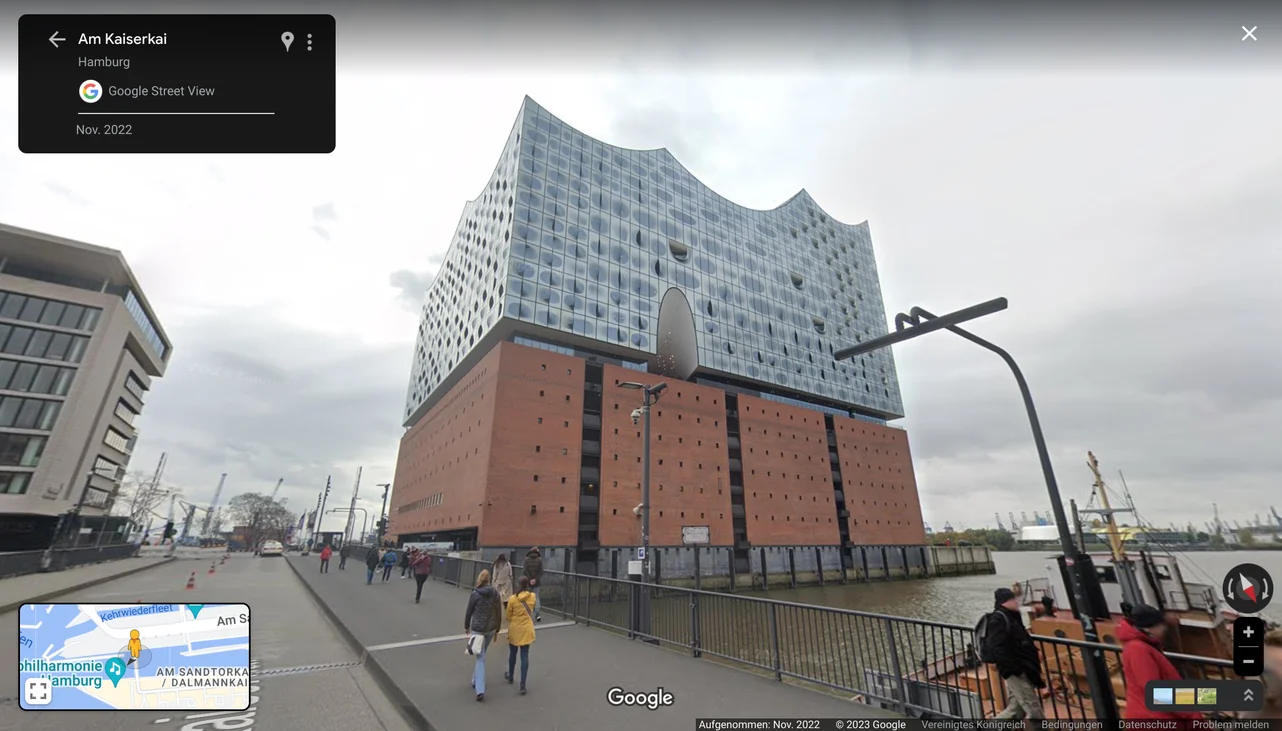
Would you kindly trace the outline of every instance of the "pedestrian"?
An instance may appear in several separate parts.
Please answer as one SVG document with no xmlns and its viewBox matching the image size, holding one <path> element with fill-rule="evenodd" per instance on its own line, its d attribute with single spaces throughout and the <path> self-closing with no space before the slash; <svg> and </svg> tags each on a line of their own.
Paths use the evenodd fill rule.
<svg viewBox="0 0 1282 731">
<path fill-rule="evenodd" d="M 490 572 L 483 569 L 477 579 L 474 590 L 469 598 L 464 619 L 465 629 L 469 634 L 468 641 L 468 651 L 476 657 L 472 681 L 472 686 L 476 692 L 476 701 L 483 702 L 485 693 L 485 664 L 486 652 L 491 642 L 495 639 L 502 620 L 502 608 L 497 591 L 490 584 Z"/>
<path fill-rule="evenodd" d="M 534 546 L 527 552 L 523 565 L 524 576 L 530 580 L 530 585 L 535 598 L 534 621 L 541 622 L 541 594 L 543 571 L 543 565 L 540 551 L 538 547 Z"/>
<path fill-rule="evenodd" d="M 340 548 L 340 558 L 339 569 L 344 571 L 349 555 L 350 551 L 348 546 L 345 545 Z"/>
<path fill-rule="evenodd" d="M 429 577 L 431 573 L 431 556 L 424 552 L 419 552 L 415 557 L 413 561 L 412 566 L 416 583 L 416 589 L 415 604 L 420 603 L 424 583 Z"/>
<path fill-rule="evenodd" d="M 1045 719 L 1039 692 L 1046 685 L 1042 678 L 1039 654 L 1033 639 L 1025 627 L 1019 609 L 1019 599 L 1011 589 L 1003 587 L 994 591 L 995 609 L 980 622 L 984 625 L 979 642 L 983 660 L 995 665 L 1005 683 L 1008 705 L 995 717 L 999 719 Z"/>
<path fill-rule="evenodd" d="M 409 575 L 410 561 L 411 558 L 410 551 L 405 551 L 401 553 L 399 560 L 399 566 L 401 570 L 401 580 L 407 579 Z"/>
<path fill-rule="evenodd" d="M 1263 671 L 1259 679 L 1264 684 L 1264 704 L 1262 710 L 1244 716 L 1256 719 L 1275 719 L 1282 718 L 1282 629 L 1273 629 L 1264 635 L 1264 658 Z"/>
<path fill-rule="evenodd" d="M 395 550 L 389 548 L 384 555 L 382 560 L 383 568 L 382 581 L 387 582 L 390 578 L 391 572 L 396 566 L 398 561 L 398 557 Z"/>
<path fill-rule="evenodd" d="M 1133 608 L 1130 616 L 1119 622 L 1116 627 L 1116 635 L 1122 646 L 1122 661 L 1123 677 L 1126 687 L 1126 701 L 1125 716 L 1127 720 L 1191 720 L 1205 718 L 1198 712 L 1158 711 L 1150 709 L 1146 702 L 1147 685 L 1152 681 L 1182 681 L 1182 676 L 1163 652 L 1163 642 L 1171 627 L 1162 610 L 1141 603 Z"/>
<path fill-rule="evenodd" d="M 372 584 L 372 580 L 380 562 L 380 555 L 379 550 L 376 546 L 372 546 L 367 553 L 365 562 L 367 569 L 367 585 Z"/>
<path fill-rule="evenodd" d="M 320 551 L 320 573 L 327 573 L 328 571 L 330 559 L 332 555 L 332 550 L 328 544 Z"/>
<path fill-rule="evenodd" d="M 525 695 L 529 664 L 529 650 L 535 639 L 534 605 L 536 601 L 535 595 L 530 590 L 529 579 L 523 576 L 519 580 L 517 593 L 510 598 L 506 606 L 506 614 L 509 626 L 508 635 L 509 655 L 507 672 L 504 677 L 509 684 L 513 684 L 518 651 L 520 656 L 520 682 L 519 691 L 521 695 Z"/>
<path fill-rule="evenodd" d="M 493 562 L 491 568 L 491 580 L 493 585 L 499 593 L 503 605 L 507 606 L 508 601 L 514 593 L 512 568 L 505 553 L 500 553 Z"/>
</svg>

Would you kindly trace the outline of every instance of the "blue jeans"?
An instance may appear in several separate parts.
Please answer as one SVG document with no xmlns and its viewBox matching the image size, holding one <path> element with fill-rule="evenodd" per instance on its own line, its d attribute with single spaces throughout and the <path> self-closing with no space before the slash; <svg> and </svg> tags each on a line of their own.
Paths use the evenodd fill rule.
<svg viewBox="0 0 1282 731">
<path fill-rule="evenodd" d="M 520 687 L 525 688 L 529 666 L 529 645 L 519 646 L 515 646 L 509 645 L 508 671 L 507 676 L 510 681 L 514 676 L 515 666 L 519 649 L 521 665 L 520 668 Z"/>
<path fill-rule="evenodd" d="M 487 633 L 484 637 L 481 651 L 476 656 L 473 677 L 473 685 L 477 694 L 485 694 L 485 665 L 486 653 L 493 637 L 493 633 Z"/>
<path fill-rule="evenodd" d="M 374 576 L 375 570 L 367 567 L 367 585 L 371 584 Z"/>
</svg>

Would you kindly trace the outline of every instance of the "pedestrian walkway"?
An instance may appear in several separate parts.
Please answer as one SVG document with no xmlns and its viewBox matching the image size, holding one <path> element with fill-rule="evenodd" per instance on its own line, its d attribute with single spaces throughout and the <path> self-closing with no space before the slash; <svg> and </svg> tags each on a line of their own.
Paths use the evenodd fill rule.
<svg viewBox="0 0 1282 731">
<path fill-rule="evenodd" d="M 399 568 L 389 582 L 366 585 L 364 564 L 352 560 L 344 572 L 332 560 L 329 573 L 320 574 L 318 558 L 291 557 L 287 560 L 329 613 L 369 655 L 367 661 L 397 687 L 387 691 L 413 707 L 408 711 L 426 720 L 435 731 L 469 731 L 479 726 L 571 730 L 609 728 L 624 731 L 651 731 L 656 728 L 694 728 L 696 718 L 857 718 L 896 717 L 890 712 L 780 682 L 728 666 L 632 640 L 607 631 L 561 621 L 554 614 L 545 615 L 530 653 L 529 694 L 523 697 L 503 680 L 508 652 L 502 637 L 488 654 L 486 702 L 477 704 L 469 684 L 474 660 L 465 654 L 463 621 L 468 593 L 434 580 L 424 585 L 422 604 L 414 604 L 415 581 L 399 579 Z M 613 707 L 606 698 L 613 687 L 632 693 L 654 693 L 660 689 L 672 694 L 672 704 L 652 710 L 642 707 Z"/>
<path fill-rule="evenodd" d="M 0 613 L 16 610 L 23 604 L 49 601 L 65 594 L 141 571 L 166 562 L 173 559 L 125 558 L 118 560 L 86 565 L 54 572 L 29 574 L 0 579 Z"/>
</svg>

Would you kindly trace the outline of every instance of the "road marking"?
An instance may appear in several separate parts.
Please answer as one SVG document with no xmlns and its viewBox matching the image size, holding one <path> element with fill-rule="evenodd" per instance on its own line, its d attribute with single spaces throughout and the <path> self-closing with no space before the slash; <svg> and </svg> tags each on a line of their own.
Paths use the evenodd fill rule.
<svg viewBox="0 0 1282 731">
<path fill-rule="evenodd" d="M 415 640 L 371 646 L 365 647 L 366 651 L 376 651 L 432 644 L 451 642 L 464 640 L 468 635 L 464 634 L 454 635 Z M 538 630 L 542 630 L 560 627 L 571 626 L 576 622 L 568 621 L 538 625 Z M 507 630 L 500 630 L 499 635 L 507 634 Z"/>
</svg>

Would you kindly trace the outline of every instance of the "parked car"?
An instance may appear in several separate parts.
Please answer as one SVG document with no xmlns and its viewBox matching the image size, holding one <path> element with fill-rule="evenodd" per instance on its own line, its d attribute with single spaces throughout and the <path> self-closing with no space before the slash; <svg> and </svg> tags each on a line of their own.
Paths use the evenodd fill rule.
<svg viewBox="0 0 1282 731">
<path fill-rule="evenodd" d="M 259 552 L 259 555 L 264 557 L 269 556 L 283 556 L 284 552 L 284 547 L 279 541 L 269 540 L 264 542 Z"/>
</svg>

